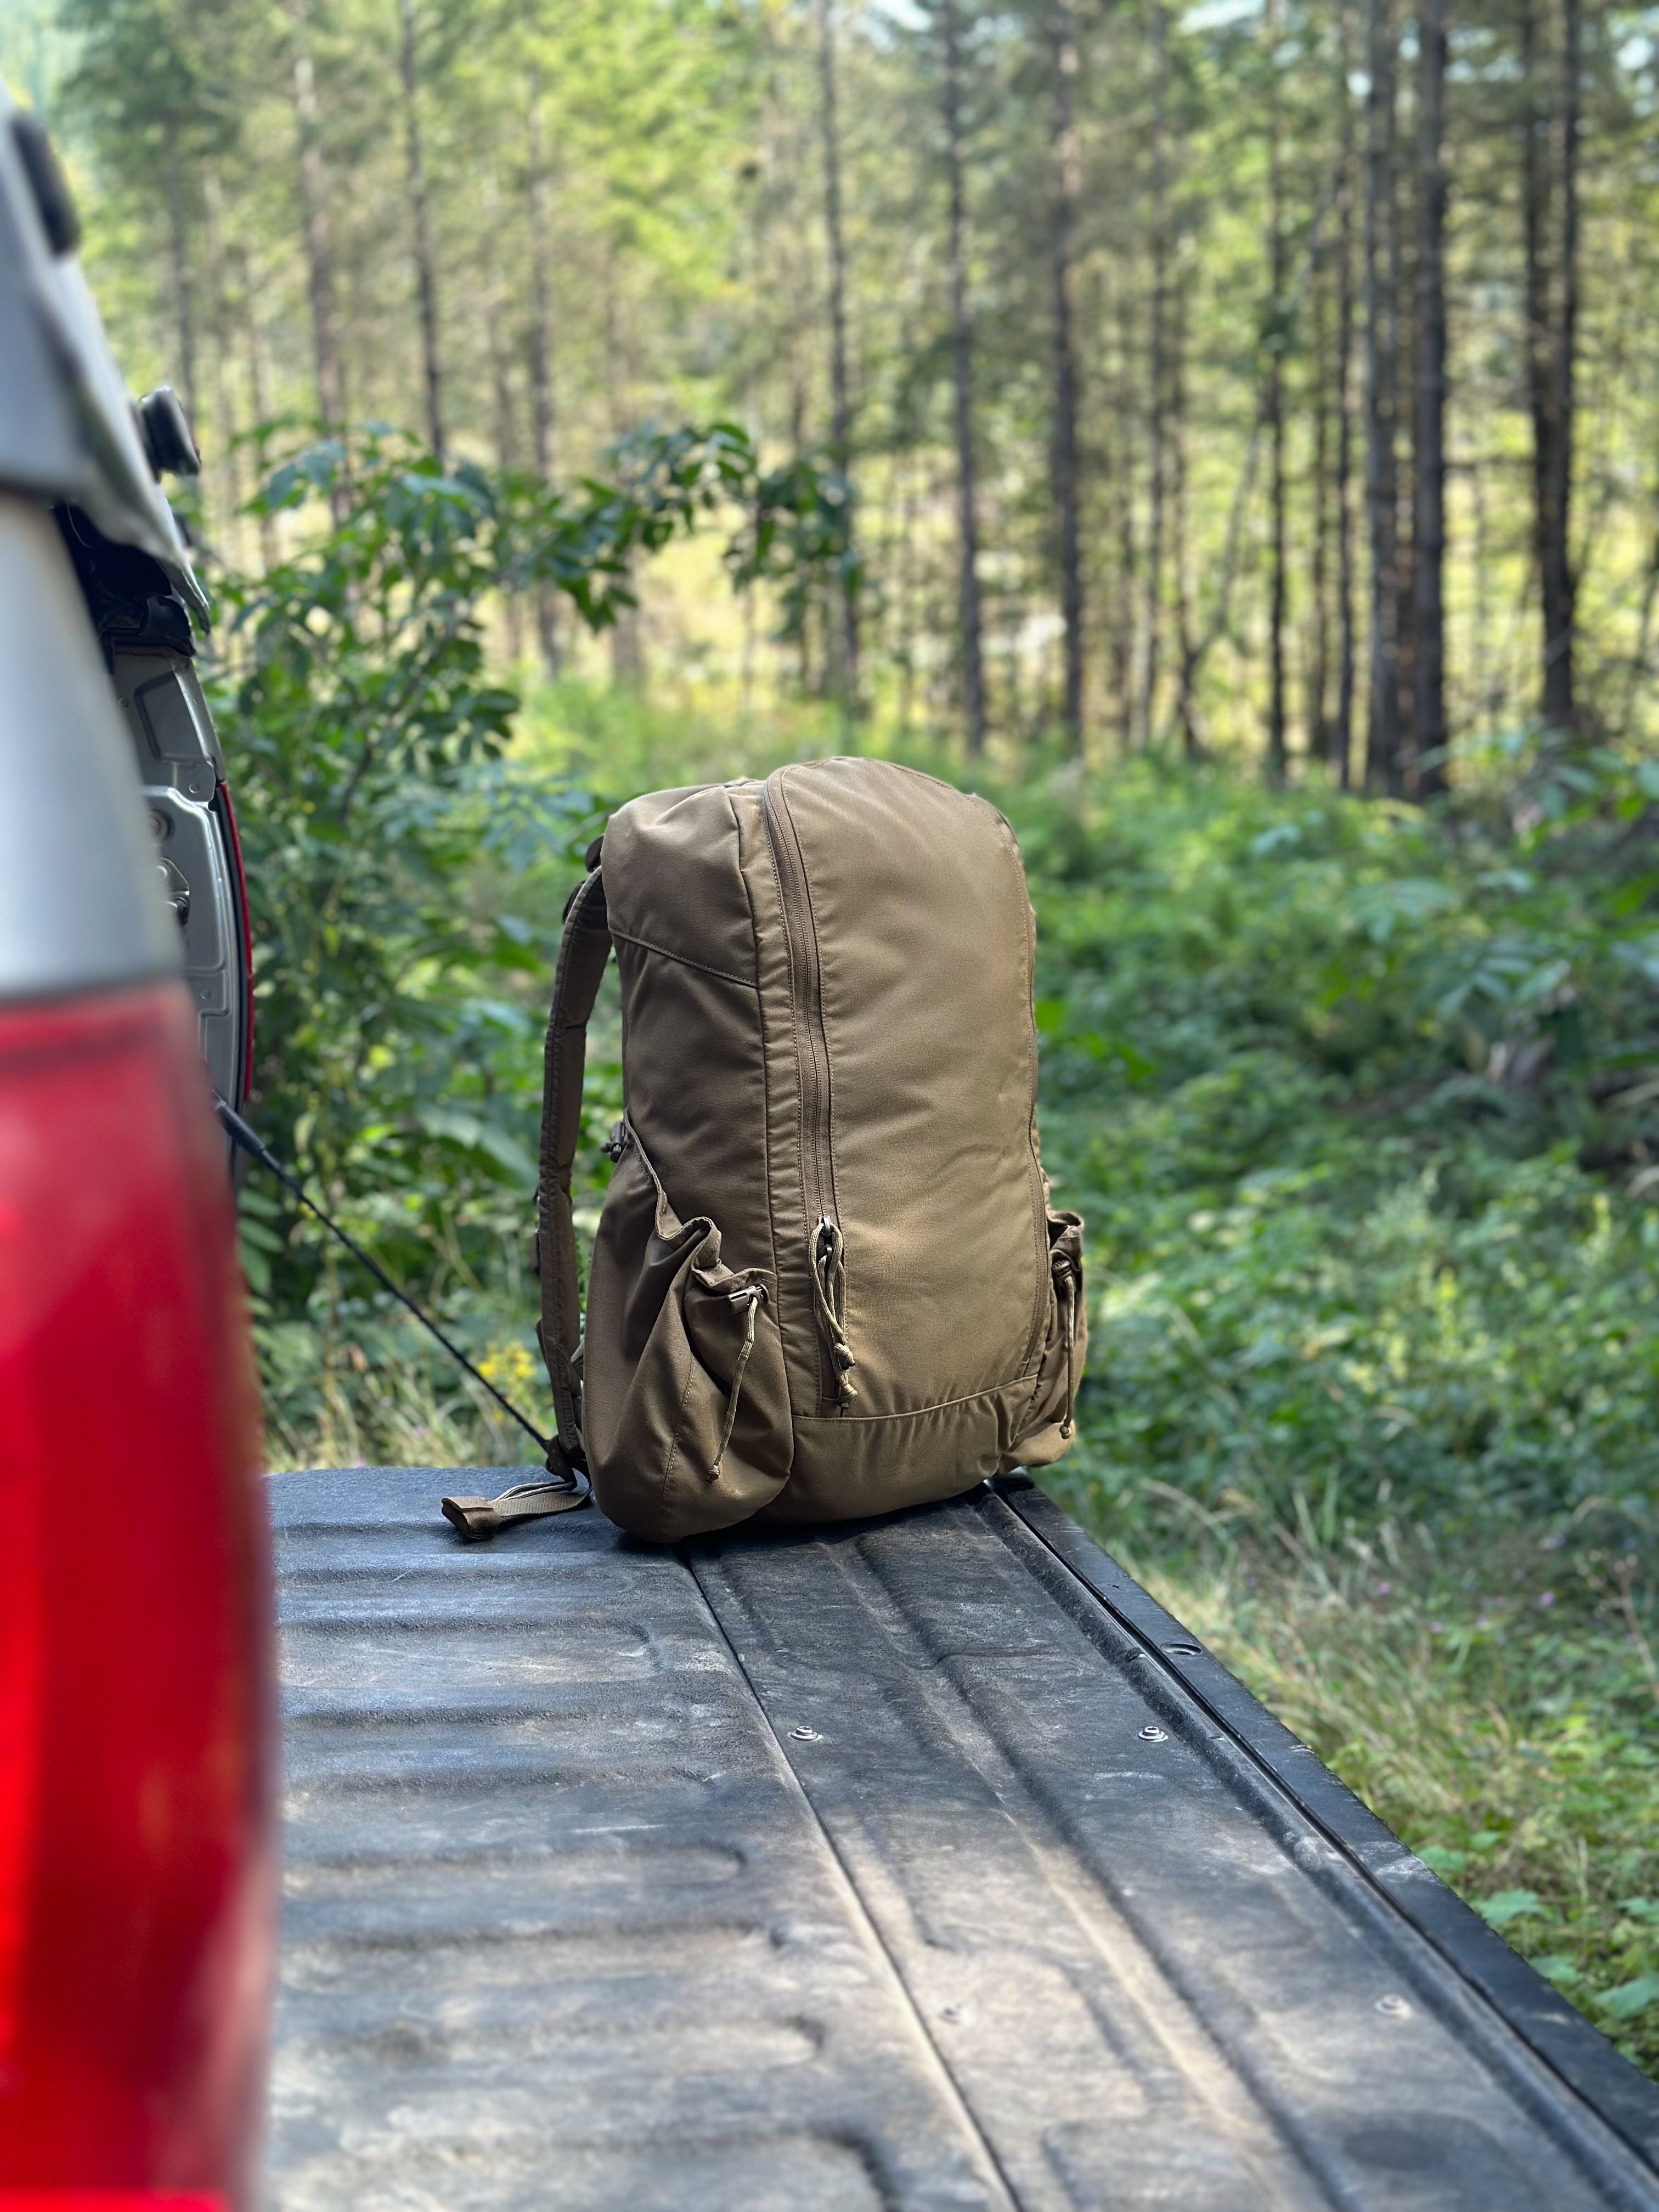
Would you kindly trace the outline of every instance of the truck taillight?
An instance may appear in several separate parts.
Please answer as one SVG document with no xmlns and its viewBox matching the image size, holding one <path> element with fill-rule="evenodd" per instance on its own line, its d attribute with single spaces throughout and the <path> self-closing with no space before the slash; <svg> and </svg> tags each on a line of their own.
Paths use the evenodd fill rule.
<svg viewBox="0 0 1659 2212">
<path fill-rule="evenodd" d="M 0 2187 L 0 2212 L 226 2212 L 224 2201 L 222 2197 L 172 2192 L 111 2191 L 9 2191 Z"/>
<path fill-rule="evenodd" d="M 225 1179 L 188 997 L 168 982 L 37 1006 L 0 1007 L 0 2211 L 118 2212 L 249 2204 L 258 2128 L 273 1945 L 274 1852 L 268 1559 L 253 1389 Z"/>
</svg>

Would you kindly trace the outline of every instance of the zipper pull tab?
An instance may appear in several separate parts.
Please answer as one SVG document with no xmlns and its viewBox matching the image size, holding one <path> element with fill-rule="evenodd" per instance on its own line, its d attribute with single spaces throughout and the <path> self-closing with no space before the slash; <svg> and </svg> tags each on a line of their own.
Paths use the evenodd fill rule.
<svg viewBox="0 0 1659 2212">
<path fill-rule="evenodd" d="M 854 1401 L 859 1395 L 849 1376 L 858 1363 L 845 1334 L 846 1277 L 843 1236 L 838 1226 L 825 1215 L 819 1220 L 811 1244 L 811 1269 L 817 1317 L 836 1370 L 837 1395 L 842 1407 Z"/>
</svg>

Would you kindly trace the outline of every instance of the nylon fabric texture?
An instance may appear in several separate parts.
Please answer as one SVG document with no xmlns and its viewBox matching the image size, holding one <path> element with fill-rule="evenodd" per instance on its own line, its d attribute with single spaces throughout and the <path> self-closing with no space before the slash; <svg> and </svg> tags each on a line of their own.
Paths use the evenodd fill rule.
<svg viewBox="0 0 1659 2212">
<path fill-rule="evenodd" d="M 803 1522 L 861 1516 L 961 1493 L 989 1475 L 1052 1462 L 1066 1449 L 1086 1344 L 1079 1217 L 1053 1209 L 1038 1149 L 1032 997 L 1035 926 L 1013 833 L 988 803 L 893 763 L 840 759 L 788 765 L 769 776 L 636 798 L 610 819 L 593 872 L 568 907 L 549 1031 L 536 1258 L 542 1289 L 541 1337 L 559 1414 L 554 1471 L 585 1466 L 601 1510 L 634 1535 L 664 1543 L 759 1516 Z M 578 1273 L 569 1204 L 585 1037 L 608 938 L 621 975 L 625 1114 L 591 1262 L 585 1333 L 576 1343 Z"/>
</svg>

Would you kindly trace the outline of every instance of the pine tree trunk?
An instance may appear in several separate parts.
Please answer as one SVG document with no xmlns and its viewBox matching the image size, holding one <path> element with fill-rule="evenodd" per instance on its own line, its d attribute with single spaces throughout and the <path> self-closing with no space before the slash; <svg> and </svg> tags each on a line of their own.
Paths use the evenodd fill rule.
<svg viewBox="0 0 1659 2212">
<path fill-rule="evenodd" d="M 1136 588 L 1141 566 L 1135 501 L 1135 458 L 1140 447 L 1139 398 L 1134 371 L 1133 281 L 1132 265 L 1124 273 L 1117 301 L 1118 356 L 1109 430 L 1113 441 L 1103 459 L 1103 475 L 1117 563 L 1108 633 L 1110 681 L 1118 750 L 1126 757 L 1133 749 L 1135 733 L 1136 685 Z"/>
<path fill-rule="evenodd" d="M 1354 134 L 1351 73 L 1351 18 L 1345 4 L 1340 18 L 1340 97 L 1341 103 L 1341 181 L 1340 185 L 1337 363 L 1337 411 L 1336 501 L 1340 648 L 1336 712 L 1332 734 L 1331 754 L 1340 790 L 1352 787 L 1353 708 L 1356 688 L 1355 569 L 1352 509 L 1352 427 Z"/>
<path fill-rule="evenodd" d="M 623 326 L 620 264 L 617 244 L 613 237 L 608 252 L 605 300 L 605 384 L 610 410 L 610 428 L 612 443 L 619 443 L 631 428 L 632 358 Z M 621 687 L 643 691 L 647 672 L 641 612 L 636 597 L 634 604 L 619 606 L 610 630 L 612 681 Z M 630 559 L 628 581 L 631 590 L 637 591 L 637 568 Z"/>
<path fill-rule="evenodd" d="M 346 398 L 337 313 L 327 172 L 321 139 L 313 62 L 306 37 L 308 23 L 304 0 L 288 0 L 287 14 L 293 40 L 293 95 L 299 150 L 299 183 L 307 272 L 318 413 L 325 428 L 338 429 L 346 419 Z"/>
<path fill-rule="evenodd" d="M 1576 714 L 1574 656 L 1576 590 L 1569 547 L 1577 304 L 1577 179 L 1581 51 L 1580 0 L 1561 0 L 1559 91 L 1553 102 L 1542 95 L 1543 58 L 1533 0 L 1527 0 L 1521 21 L 1527 107 L 1523 180 L 1528 373 L 1534 430 L 1534 538 L 1542 623 L 1542 714 L 1547 726 L 1561 732 L 1573 729 Z"/>
<path fill-rule="evenodd" d="M 1269 0 L 1264 23 L 1271 76 L 1268 95 L 1268 216 L 1270 229 L 1270 301 L 1268 319 L 1267 386 L 1264 411 L 1270 458 L 1271 562 L 1269 595 L 1269 690 L 1267 771 L 1270 782 L 1283 782 L 1287 763 L 1285 638 L 1287 609 L 1286 495 L 1284 379 L 1286 323 L 1285 234 L 1280 122 L 1276 44 L 1279 33 L 1278 7 Z"/>
<path fill-rule="evenodd" d="M 1415 788 L 1414 720 L 1415 637 L 1413 592 L 1414 545 L 1411 503 L 1413 482 L 1407 437 L 1413 423 L 1416 370 L 1414 165 L 1396 139 L 1389 293 L 1395 309 L 1395 370 L 1397 513 L 1395 547 L 1397 606 L 1395 622 L 1398 668 L 1398 791 L 1404 793 Z M 1396 76 L 1396 114 L 1399 88 Z"/>
<path fill-rule="evenodd" d="M 506 283 L 497 245 L 503 230 L 503 206 L 499 176 L 493 169 L 487 171 L 482 183 L 483 234 L 477 250 L 484 271 L 482 288 L 485 346 L 490 365 L 494 441 L 496 467 L 504 473 L 516 471 L 519 462 L 518 412 L 511 374 L 513 352 L 507 336 L 510 320 Z M 523 658 L 524 607 L 520 592 L 504 588 L 502 594 L 509 662 L 516 667 Z"/>
<path fill-rule="evenodd" d="M 1135 741 L 1144 749 L 1152 740 L 1159 670 L 1159 638 L 1164 564 L 1168 392 L 1167 338 L 1170 240 L 1167 134 L 1170 58 L 1170 25 L 1167 8 L 1161 4 L 1156 9 L 1154 34 L 1156 52 L 1152 139 L 1153 206 L 1152 233 L 1148 437 L 1148 515 L 1139 677 L 1135 710 Z"/>
<path fill-rule="evenodd" d="M 846 299 L 846 253 L 842 212 L 834 15 L 835 0 L 817 0 L 820 121 L 824 173 L 824 216 L 829 270 L 829 316 L 830 344 L 831 453 L 837 471 L 850 484 L 852 420 L 848 360 Z M 859 613 L 855 585 L 849 575 L 843 574 L 839 599 L 839 663 L 835 687 L 845 711 L 856 714 L 859 692 Z"/>
<path fill-rule="evenodd" d="M 514 471 L 519 465 L 518 419 L 511 374 L 512 349 L 507 337 L 508 314 L 502 273 L 498 264 L 492 262 L 484 295 L 486 345 L 490 360 L 494 438 L 497 467 L 503 471 Z M 486 201 L 487 216 L 493 233 L 499 218 L 499 196 L 492 188 Z"/>
<path fill-rule="evenodd" d="M 1183 287 L 1176 294 L 1172 335 L 1169 439 L 1171 475 L 1172 563 L 1176 580 L 1179 679 L 1175 718 L 1182 734 L 1183 755 L 1191 763 L 1203 754 L 1192 681 L 1196 664 L 1189 561 L 1187 443 L 1187 300 Z"/>
<path fill-rule="evenodd" d="M 1576 410 L 1576 356 L 1578 310 L 1578 258 L 1582 40 L 1581 0 L 1563 0 L 1563 91 L 1559 155 L 1562 204 L 1558 327 L 1553 388 L 1557 436 L 1552 500 L 1552 592 L 1554 614 L 1553 634 L 1560 642 L 1552 659 L 1557 681 L 1546 702 L 1547 716 L 1565 730 L 1575 727 L 1577 715 L 1575 662 L 1577 579 L 1572 567 L 1571 541 L 1572 467 Z"/>
<path fill-rule="evenodd" d="M 206 257 L 207 298 L 214 416 L 210 480 L 222 486 L 225 510 L 223 528 L 236 541 L 238 565 L 245 565 L 242 472 L 231 375 L 233 319 L 228 296 L 228 275 L 223 234 L 223 194 L 219 172 L 210 167 L 202 173 Z"/>
<path fill-rule="evenodd" d="M 1311 374 L 1314 439 L 1310 558 L 1309 584 L 1310 641 L 1305 716 L 1309 756 L 1324 764 L 1331 756 L 1331 726 L 1328 711 L 1331 623 L 1329 582 L 1331 494 L 1331 380 L 1328 273 L 1316 264 L 1312 278 L 1314 319 Z"/>
<path fill-rule="evenodd" d="M 1078 384 L 1073 325 L 1073 253 L 1079 183 L 1073 101 L 1078 57 L 1071 0 L 1051 0 L 1050 25 L 1053 69 L 1052 152 L 1054 189 L 1051 240 L 1054 324 L 1053 482 L 1058 523 L 1061 611 L 1064 636 L 1064 732 L 1073 751 L 1084 750 L 1085 660 L 1079 484 Z"/>
<path fill-rule="evenodd" d="M 959 602 L 963 703 L 967 747 L 971 755 L 982 751 L 986 732 L 975 455 L 972 334 L 969 309 L 962 120 L 960 32 L 956 0 L 941 0 L 940 20 L 944 47 L 944 109 L 950 207 L 950 250 L 955 428 L 959 526 Z"/>
<path fill-rule="evenodd" d="M 264 335 L 257 307 L 251 264 L 246 246 L 239 245 L 235 252 L 240 313 L 240 318 L 245 347 L 247 386 L 254 429 L 261 429 L 272 421 Z M 277 560 L 277 538 L 273 518 L 266 512 L 258 517 L 258 532 L 262 567 L 268 571 Z"/>
<path fill-rule="evenodd" d="M 1370 563 L 1370 653 L 1366 771 L 1368 784 L 1397 795 L 1401 789 L 1397 453 L 1398 324 L 1392 272 L 1398 264 L 1395 230 L 1395 71 L 1397 31 L 1390 0 L 1367 0 L 1369 73 L 1364 228 L 1366 409 L 1366 498 Z"/>
<path fill-rule="evenodd" d="M 529 333 L 532 439 L 536 471 L 543 486 L 550 489 L 553 482 L 555 413 L 552 375 L 553 325 L 551 301 L 549 189 L 539 83 L 532 80 L 528 112 L 527 178 L 532 313 Z M 536 607 L 538 637 L 544 665 L 550 678 L 559 675 L 562 659 L 556 591 L 544 581 L 537 587 Z"/>
<path fill-rule="evenodd" d="M 1444 241 L 1448 185 L 1443 151 L 1448 0 L 1419 0 L 1418 33 L 1419 228 L 1416 277 L 1416 374 L 1413 496 L 1413 690 L 1417 795 L 1433 796 L 1446 789 L 1445 750 L 1443 568 L 1444 565 L 1444 424 L 1447 347 Z"/>
<path fill-rule="evenodd" d="M 185 411 L 194 428 L 198 409 L 194 287 L 189 247 L 188 224 L 183 161 L 174 132 L 169 128 L 165 150 L 166 190 L 169 223 L 169 272 L 178 359 L 175 376 Z"/>
<path fill-rule="evenodd" d="M 446 457 L 436 276 L 431 239 L 428 187 L 420 116 L 418 55 L 414 0 L 399 0 L 400 40 L 399 60 L 404 109 L 406 171 L 410 204 L 412 250 L 416 273 L 428 436 L 431 450 L 441 466 Z"/>
</svg>

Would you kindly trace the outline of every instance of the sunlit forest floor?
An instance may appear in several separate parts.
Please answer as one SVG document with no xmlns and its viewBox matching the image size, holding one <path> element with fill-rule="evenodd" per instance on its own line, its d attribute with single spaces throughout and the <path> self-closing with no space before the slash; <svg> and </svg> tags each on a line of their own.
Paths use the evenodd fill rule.
<svg viewBox="0 0 1659 2212">
<path fill-rule="evenodd" d="M 1089 1220 L 1091 1342 L 1078 1447 L 1048 1480 L 1054 1493 L 1395 1828 L 1632 2056 L 1659 2073 L 1659 1698 L 1652 1519 L 1659 1195 L 1625 1128 L 1583 1077 L 1584 999 L 1652 986 L 1601 957 L 1582 873 L 1521 853 L 1512 823 L 1470 806 L 1443 828 L 1401 809 L 1141 763 L 1109 775 L 994 759 L 969 779 L 1003 805 L 1022 839 L 1039 921 L 1044 1155 L 1060 1196 Z M 526 1456 L 518 1439 L 396 1328 L 330 1334 L 263 1329 L 272 1463 L 511 1464 Z M 632 792 L 753 769 L 837 740 L 826 720 L 757 724 L 567 686 L 535 702 L 518 752 L 612 805 Z M 540 1411 L 529 1280 L 519 1292 L 480 1283 L 447 1306 L 501 1385 Z M 472 899 L 551 930 L 574 863 L 480 863 Z M 616 1108 L 616 1036 L 601 1012 L 589 1069 L 596 1136 Z M 526 974 L 522 1005 L 532 1018 L 548 977 Z M 589 1219 L 604 1171 L 589 1150 Z M 526 1098 L 540 1060 L 527 1023 Z"/>
</svg>

